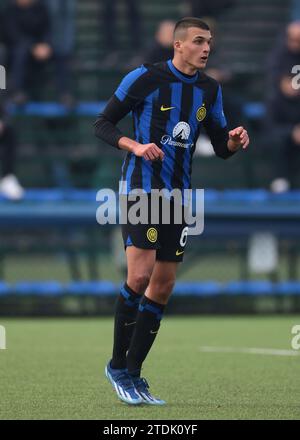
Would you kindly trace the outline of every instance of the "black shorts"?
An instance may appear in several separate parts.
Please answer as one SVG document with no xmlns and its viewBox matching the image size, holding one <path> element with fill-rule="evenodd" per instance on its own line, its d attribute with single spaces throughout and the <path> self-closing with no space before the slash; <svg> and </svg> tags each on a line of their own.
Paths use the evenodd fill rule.
<svg viewBox="0 0 300 440">
<path fill-rule="evenodd" d="M 127 246 L 134 246 L 143 249 L 153 249 L 157 250 L 156 255 L 156 259 L 161 261 L 182 262 L 187 238 L 188 228 L 184 218 L 184 209 L 181 205 L 179 209 L 182 211 L 180 223 L 177 223 L 174 214 L 174 202 L 170 202 L 170 220 L 166 225 L 162 215 L 163 209 L 162 203 L 160 203 L 157 221 L 153 221 L 153 217 L 151 220 L 151 198 L 147 194 L 148 212 L 147 222 L 145 224 L 141 223 L 134 224 L 126 217 L 126 223 L 121 225 L 125 250 Z M 130 211 L 130 209 L 136 202 L 130 201 L 122 195 L 127 211 L 127 215 Z"/>
</svg>

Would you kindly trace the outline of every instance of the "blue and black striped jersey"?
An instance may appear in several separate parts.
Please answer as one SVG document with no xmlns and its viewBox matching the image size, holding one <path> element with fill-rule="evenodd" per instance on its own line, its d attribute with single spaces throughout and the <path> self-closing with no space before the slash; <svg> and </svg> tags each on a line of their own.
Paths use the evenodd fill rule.
<svg viewBox="0 0 300 440">
<path fill-rule="evenodd" d="M 115 124 L 132 110 L 135 140 L 141 144 L 154 143 L 164 151 L 165 156 L 163 161 L 148 161 L 131 153 L 126 155 L 122 169 L 122 180 L 127 182 L 127 192 L 135 188 L 141 188 L 148 193 L 153 189 L 186 189 L 191 187 L 192 160 L 197 140 L 203 126 L 211 140 L 212 144 L 217 155 L 226 158 L 233 154 L 227 149 L 228 134 L 226 121 L 223 110 L 221 88 L 217 82 L 199 70 L 194 76 L 185 75 L 175 68 L 171 60 L 150 65 L 145 64 L 132 71 L 125 76 L 104 110 L 95 123 L 97 136 L 118 147 L 118 140 L 124 135 L 119 131 L 108 134 L 111 129 L 111 124 Z M 105 134 L 104 120 L 109 123 Z"/>
</svg>

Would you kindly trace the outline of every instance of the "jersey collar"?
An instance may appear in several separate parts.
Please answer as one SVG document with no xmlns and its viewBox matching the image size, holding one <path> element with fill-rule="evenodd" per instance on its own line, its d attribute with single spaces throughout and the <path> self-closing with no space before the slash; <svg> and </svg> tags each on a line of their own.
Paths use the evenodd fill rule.
<svg viewBox="0 0 300 440">
<path fill-rule="evenodd" d="M 192 76 L 190 78 L 180 72 L 173 64 L 171 59 L 170 58 L 167 62 L 169 68 L 176 77 L 183 81 L 187 83 L 193 83 L 198 80 L 199 72 Z"/>
</svg>

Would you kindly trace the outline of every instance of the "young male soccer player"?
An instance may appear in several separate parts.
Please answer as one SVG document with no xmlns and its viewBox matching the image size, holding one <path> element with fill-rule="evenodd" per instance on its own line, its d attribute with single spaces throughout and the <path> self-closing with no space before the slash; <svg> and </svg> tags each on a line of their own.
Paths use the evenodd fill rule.
<svg viewBox="0 0 300 440">
<path fill-rule="evenodd" d="M 96 136 L 114 146 L 128 151 L 122 170 L 122 179 L 127 185 L 127 193 L 133 189 L 143 189 L 149 196 L 152 189 L 183 190 L 190 187 L 192 157 L 200 130 L 203 125 L 210 138 L 216 154 L 225 160 L 241 148 L 246 148 L 249 143 L 248 133 L 242 126 L 228 132 L 222 106 L 221 89 L 217 82 L 203 73 L 210 51 L 211 34 L 208 25 L 197 18 L 187 17 L 177 22 L 174 32 L 174 56 L 172 60 L 151 65 L 143 65 L 126 75 L 95 123 Z M 151 395 L 146 379 L 140 377 L 142 365 L 157 335 L 166 305 L 174 284 L 178 263 L 182 261 L 186 239 L 186 223 L 176 224 L 172 220 L 170 224 L 122 224 L 122 232 L 127 257 L 128 275 L 117 302 L 115 316 L 113 354 L 104 371 L 120 399 L 129 404 L 140 404 L 161 405 L 166 402 Z M 115 125 L 131 110 L 133 115 L 135 140 L 129 139 Z"/>
</svg>

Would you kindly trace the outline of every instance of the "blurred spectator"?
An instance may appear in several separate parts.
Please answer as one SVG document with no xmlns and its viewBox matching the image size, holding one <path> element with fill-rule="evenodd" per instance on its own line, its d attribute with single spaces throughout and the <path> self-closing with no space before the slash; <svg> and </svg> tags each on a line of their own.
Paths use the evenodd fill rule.
<svg viewBox="0 0 300 440">
<path fill-rule="evenodd" d="M 287 27 L 284 37 L 279 42 L 271 54 L 268 63 L 268 86 L 269 96 L 272 100 L 272 95 L 276 95 L 279 87 L 279 83 L 283 75 L 291 74 L 293 66 L 300 65 L 300 20 L 289 24 Z"/>
<path fill-rule="evenodd" d="M 102 63 L 102 66 L 108 68 L 113 66 L 119 64 L 119 45 L 116 37 L 119 33 L 116 27 L 116 8 L 117 0 L 104 0 L 103 26 L 104 36 L 104 42 L 107 54 Z M 125 4 L 127 9 L 128 33 L 130 35 L 132 51 L 139 51 L 141 47 L 141 19 L 137 0 L 125 0 Z"/>
<path fill-rule="evenodd" d="M 8 198 L 14 200 L 18 200 L 23 197 L 24 191 L 14 173 L 15 164 L 16 142 L 15 130 L 8 119 L 5 109 L 4 102 L 0 102 L 0 152 L 2 173 L 0 180 L 0 193 L 1 193 Z M 3 91 L 1 91 L 1 98 L 3 98 Z"/>
<path fill-rule="evenodd" d="M 154 41 L 147 51 L 146 50 L 144 61 L 150 63 L 154 63 L 167 60 L 173 57 L 174 50 L 173 49 L 173 35 L 175 24 L 175 22 L 170 20 L 165 20 L 160 22 L 159 26 L 156 32 Z"/>
<path fill-rule="evenodd" d="M 300 87 L 295 87 L 293 76 L 289 74 L 282 76 L 278 82 L 278 87 L 276 93 L 269 102 L 268 111 L 269 132 L 273 137 L 269 140 L 272 144 L 272 138 L 278 142 L 279 148 L 279 152 L 275 166 L 276 177 L 271 184 L 271 190 L 275 192 L 283 192 L 290 188 L 295 188 L 297 184 L 297 178 L 299 174 L 300 160 Z M 273 157 L 276 157 L 274 153 Z"/>
<path fill-rule="evenodd" d="M 73 98 L 71 94 L 71 79 L 70 64 L 74 49 L 75 35 L 75 18 L 76 0 L 45 0 L 50 13 L 51 25 L 51 32 L 50 36 L 54 59 L 56 72 L 56 81 L 59 95 L 62 102 L 67 105 L 71 105 L 73 102 Z"/>
<path fill-rule="evenodd" d="M 50 18 L 46 7 L 40 0 L 11 0 L 10 4 L 5 8 L 2 14 L 2 26 L 3 39 L 7 48 L 8 64 L 10 76 L 10 88 L 13 93 L 13 98 L 16 103 L 23 103 L 26 99 L 26 78 L 35 79 L 40 83 L 40 67 L 44 65 L 50 58 L 52 54 L 52 49 L 50 43 Z"/>
</svg>

